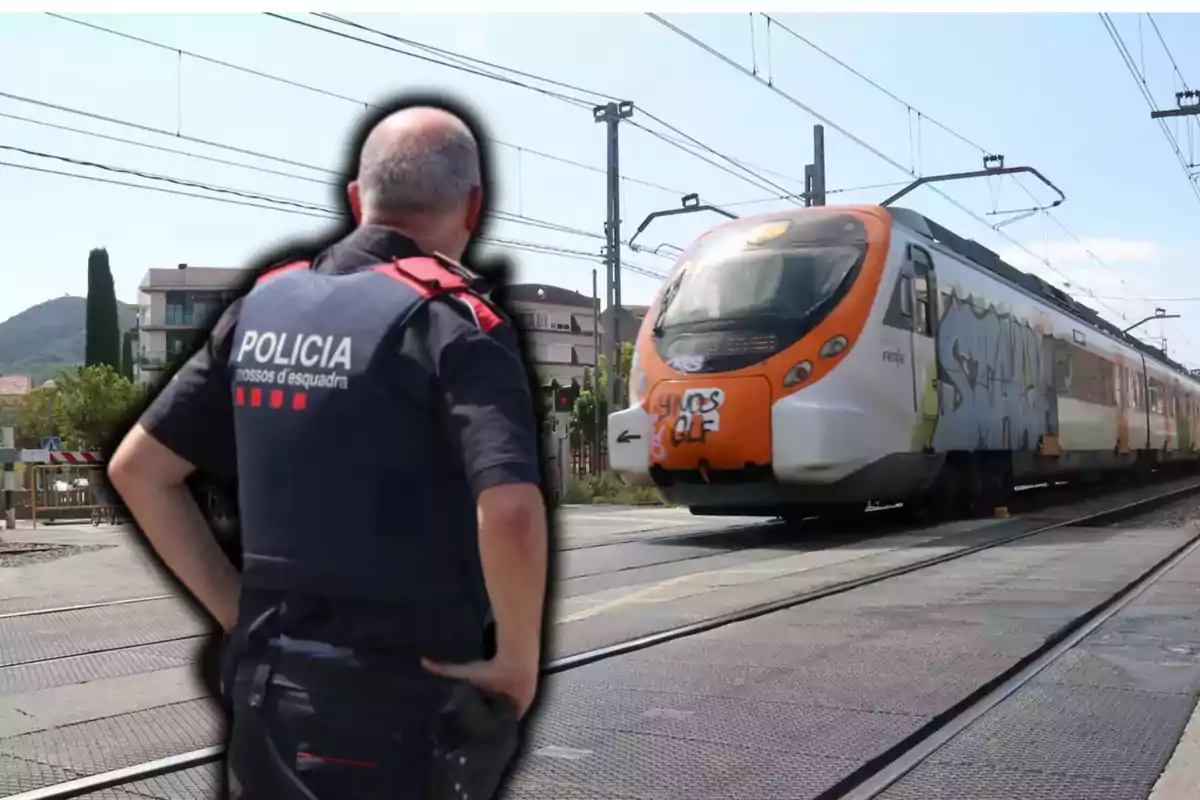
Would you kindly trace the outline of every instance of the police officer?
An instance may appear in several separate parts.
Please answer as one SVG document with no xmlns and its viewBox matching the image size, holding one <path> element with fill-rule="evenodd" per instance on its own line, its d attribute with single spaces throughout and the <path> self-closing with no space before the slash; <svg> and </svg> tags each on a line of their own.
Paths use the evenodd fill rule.
<svg viewBox="0 0 1200 800">
<path fill-rule="evenodd" d="M 547 564 L 547 527 L 534 402 L 514 327 L 487 298 L 481 278 L 457 264 L 477 226 L 483 202 L 477 141 L 459 117 L 434 107 L 411 107 L 386 116 L 367 135 L 348 195 L 358 228 L 311 261 L 267 271 L 221 318 L 204 347 L 181 369 L 125 438 L 109 464 L 110 477 L 159 556 L 231 636 L 224 690 L 232 715 L 228 752 L 230 794 L 244 798 L 479 798 L 491 794 L 515 746 L 517 723 L 536 695 Z M 237 481 L 243 556 L 241 575 L 224 556 L 183 482 L 197 469 Z"/>
</svg>

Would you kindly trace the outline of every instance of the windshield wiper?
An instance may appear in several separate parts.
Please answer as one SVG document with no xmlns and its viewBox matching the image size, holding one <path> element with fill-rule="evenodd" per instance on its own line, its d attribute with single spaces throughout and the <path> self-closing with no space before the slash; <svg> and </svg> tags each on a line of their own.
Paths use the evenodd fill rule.
<svg viewBox="0 0 1200 800">
<path fill-rule="evenodd" d="M 663 331 L 663 324 L 666 312 L 678 291 L 685 271 L 681 270 L 674 281 L 671 282 L 664 290 L 662 297 L 652 330 L 652 333 L 656 336 L 660 336 Z"/>
</svg>

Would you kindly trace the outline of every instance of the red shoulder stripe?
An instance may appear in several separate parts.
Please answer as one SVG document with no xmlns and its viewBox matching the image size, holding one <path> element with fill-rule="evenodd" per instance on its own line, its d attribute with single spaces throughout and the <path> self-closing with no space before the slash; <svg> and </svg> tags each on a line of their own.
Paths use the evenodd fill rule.
<svg viewBox="0 0 1200 800">
<path fill-rule="evenodd" d="M 394 264 L 396 270 L 413 278 L 423 283 L 438 283 L 443 290 L 455 290 L 466 288 L 466 284 L 460 276 L 447 269 L 437 259 L 426 257 L 415 257 L 397 260 Z"/>
<path fill-rule="evenodd" d="M 273 277 L 277 276 L 285 272 L 301 269 L 309 268 L 310 262 L 306 261 L 297 261 L 295 262 L 287 263 L 279 266 L 270 268 L 256 279 L 255 284 L 256 286 L 261 284 Z"/>
<path fill-rule="evenodd" d="M 486 333 L 490 333 L 503 324 L 503 320 L 490 305 L 477 295 L 469 291 L 455 292 L 456 297 L 466 302 L 471 308 L 482 330 Z"/>
<path fill-rule="evenodd" d="M 426 299 L 440 294 L 450 294 L 466 303 L 471 310 L 481 329 L 486 333 L 490 333 L 504 323 L 502 319 L 489 304 L 469 289 L 461 277 L 443 267 L 437 260 L 430 258 L 412 258 L 373 267 L 374 271 L 410 286 Z M 439 283 L 439 287 L 430 284 L 435 281 Z"/>
</svg>

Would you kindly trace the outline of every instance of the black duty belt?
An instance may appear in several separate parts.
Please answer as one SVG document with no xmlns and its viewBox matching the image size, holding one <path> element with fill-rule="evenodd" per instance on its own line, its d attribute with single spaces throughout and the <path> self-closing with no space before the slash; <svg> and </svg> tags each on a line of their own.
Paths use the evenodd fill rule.
<svg viewBox="0 0 1200 800">
<path fill-rule="evenodd" d="M 428 800 L 487 800 L 495 795 L 509 768 L 520 744 L 519 724 L 513 703 L 507 697 L 487 692 L 465 682 L 453 681 L 446 700 L 436 713 L 430 742 L 431 766 Z M 240 632 L 238 628 L 230 635 L 222 666 L 222 692 L 231 698 L 239 663 L 254 661 L 248 700 L 251 714 L 260 712 L 280 656 L 300 655 L 308 664 L 301 670 L 322 681 L 362 689 L 353 676 L 361 671 L 346 668 L 357 661 L 353 650 L 286 636 L 280 618 L 285 615 L 285 602 L 268 608 Z M 287 764 L 265 727 L 261 725 L 269 754 L 279 771 L 305 800 L 319 800 Z M 338 678 L 339 671 L 347 678 L 346 684 Z"/>
</svg>

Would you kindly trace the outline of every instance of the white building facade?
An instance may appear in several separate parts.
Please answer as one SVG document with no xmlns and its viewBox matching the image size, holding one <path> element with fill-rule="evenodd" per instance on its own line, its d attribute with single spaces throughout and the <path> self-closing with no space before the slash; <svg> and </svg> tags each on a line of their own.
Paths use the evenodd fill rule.
<svg viewBox="0 0 1200 800">
<path fill-rule="evenodd" d="M 135 379 L 143 385 L 155 383 L 165 368 L 177 358 L 189 353 L 197 336 L 205 335 L 221 311 L 240 294 L 241 286 L 249 276 L 249 270 L 190 266 L 182 264 L 175 269 L 150 269 L 139 286 L 135 346 Z"/>
<path fill-rule="evenodd" d="M 597 320 L 592 298 L 561 287 L 539 284 L 515 284 L 508 287 L 506 297 L 513 313 L 518 316 L 520 325 L 528 335 L 536 370 L 544 386 L 556 380 L 560 386 L 569 386 L 573 380 L 581 384 L 586 369 L 595 370 L 596 358 L 594 333 Z"/>
<path fill-rule="evenodd" d="M 139 286 L 135 354 L 135 377 L 141 384 L 154 384 L 167 366 L 191 351 L 197 336 L 205 335 L 221 311 L 240 294 L 249 276 L 249 270 L 190 266 L 182 264 L 175 269 L 150 269 Z M 564 288 L 539 284 L 514 284 L 507 288 L 507 299 L 529 337 L 536 370 L 544 387 L 556 380 L 561 387 L 582 382 L 585 370 L 596 368 L 595 333 L 597 317 L 592 298 Z"/>
</svg>

